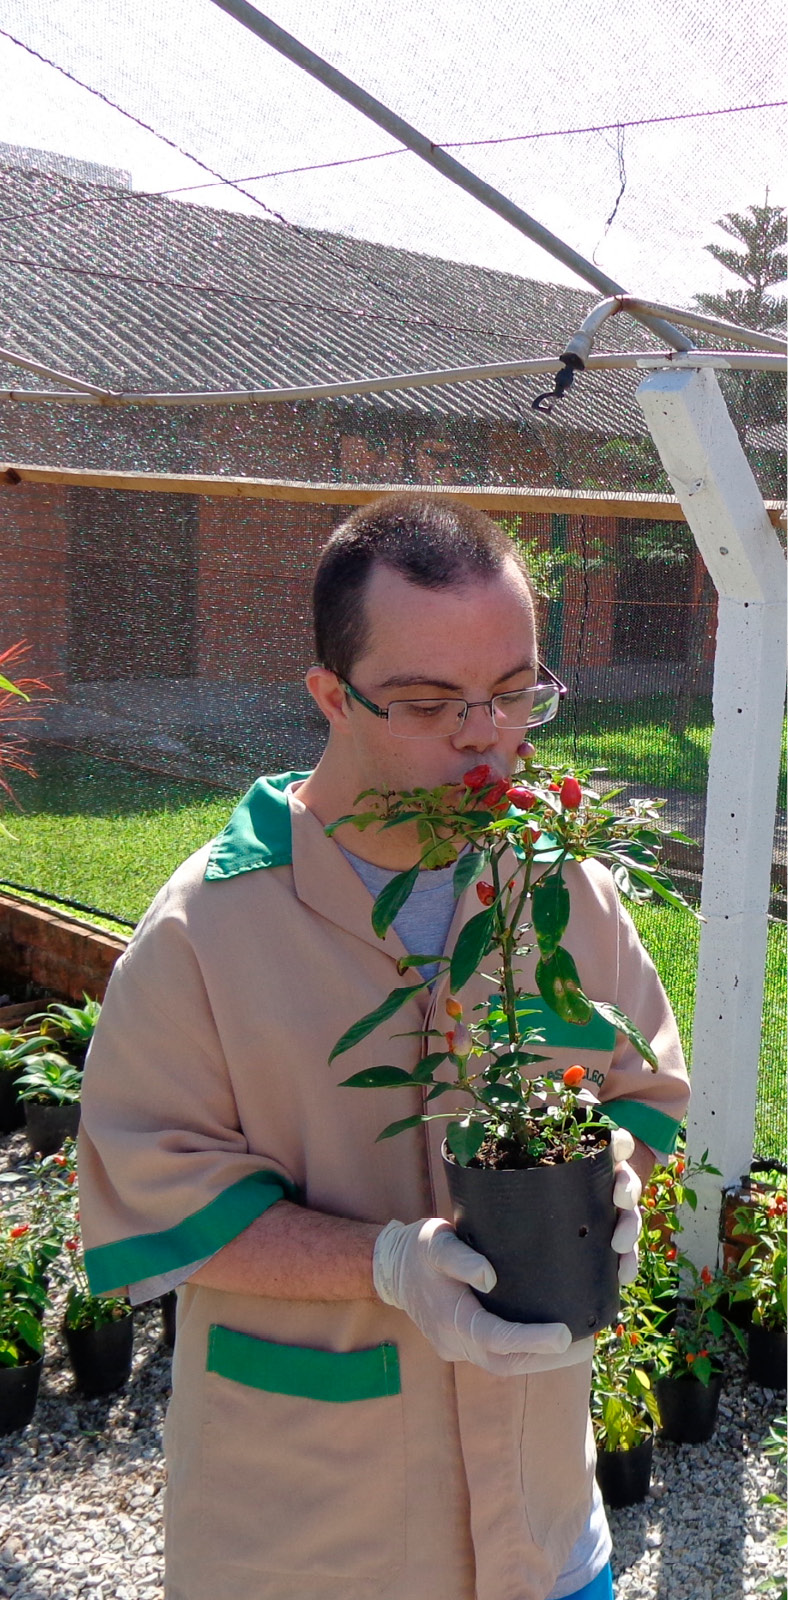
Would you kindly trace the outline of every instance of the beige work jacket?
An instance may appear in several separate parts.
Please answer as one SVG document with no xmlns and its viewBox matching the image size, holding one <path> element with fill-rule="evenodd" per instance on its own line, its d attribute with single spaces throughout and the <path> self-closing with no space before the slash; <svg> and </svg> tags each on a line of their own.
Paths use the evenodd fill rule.
<svg viewBox="0 0 788 1600">
<path fill-rule="evenodd" d="M 357 1090 L 338 1086 L 350 1073 L 384 1062 L 412 1069 L 421 1051 L 420 1038 L 389 1037 L 385 1026 L 329 1067 L 328 1055 L 341 1033 L 400 982 L 395 963 L 405 952 L 393 929 L 381 942 L 370 927 L 371 896 L 338 848 L 290 788 L 290 775 L 256 783 L 218 840 L 189 859 L 160 892 L 114 971 L 86 1069 L 80 1142 L 81 1213 L 91 1283 L 100 1293 L 194 1264 L 223 1246 L 283 1195 L 330 1213 L 378 1223 L 450 1213 L 441 1167 L 439 1122 L 376 1145 L 382 1126 L 421 1109 L 419 1089 Z M 491 1376 L 467 1363 L 444 1363 L 405 1314 L 377 1302 L 308 1303 L 222 1293 L 187 1283 L 180 1291 L 172 1395 L 167 1421 L 166 1595 L 174 1600 L 545 1600 L 587 1520 L 594 1468 L 587 1365 L 524 1378 Z M 589 1081 L 615 1118 L 660 1151 L 670 1150 L 689 1095 L 677 1032 L 664 992 L 604 869 L 572 863 L 565 869 L 573 904 L 567 937 L 587 994 L 616 1002 L 654 1043 L 661 1070 L 654 1076 L 622 1037 L 598 1017 L 585 1027 L 566 1026 L 542 1008 L 549 1055 L 564 1065 L 582 1061 Z M 399 1035 L 426 1024 L 447 1027 L 444 981 L 428 1003 L 414 996 L 390 1026 Z M 460 898 L 447 949 L 479 904 L 473 888 Z M 462 998 L 469 1009 L 491 985 L 476 977 Z"/>
</svg>

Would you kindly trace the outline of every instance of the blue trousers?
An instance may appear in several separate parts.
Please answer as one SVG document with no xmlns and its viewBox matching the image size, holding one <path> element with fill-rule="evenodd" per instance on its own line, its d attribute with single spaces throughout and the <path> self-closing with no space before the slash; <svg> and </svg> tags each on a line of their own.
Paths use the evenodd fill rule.
<svg viewBox="0 0 788 1600">
<path fill-rule="evenodd" d="M 566 1600 L 614 1600 L 614 1595 L 612 1581 L 612 1570 L 609 1563 L 588 1585 L 568 1596 Z"/>
</svg>

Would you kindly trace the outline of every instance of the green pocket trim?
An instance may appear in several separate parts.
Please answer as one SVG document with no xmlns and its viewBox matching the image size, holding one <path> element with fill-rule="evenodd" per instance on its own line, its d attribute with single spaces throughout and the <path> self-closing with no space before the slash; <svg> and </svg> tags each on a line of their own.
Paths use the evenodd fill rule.
<svg viewBox="0 0 788 1600">
<path fill-rule="evenodd" d="M 142 1234 L 85 1251 L 85 1264 L 92 1294 L 100 1294 L 119 1289 L 182 1268 L 213 1254 L 240 1233 L 271 1206 L 283 1198 L 298 1200 L 298 1191 L 291 1181 L 271 1169 L 250 1173 L 226 1188 L 207 1204 L 172 1227 L 157 1233 Z"/>
<path fill-rule="evenodd" d="M 681 1124 L 662 1111 L 633 1100 L 618 1099 L 603 1103 L 602 1108 L 607 1116 L 618 1125 L 628 1130 L 635 1137 L 661 1154 L 670 1155 L 674 1151 Z"/>
<path fill-rule="evenodd" d="M 328 1402 L 348 1402 L 396 1395 L 401 1392 L 398 1348 L 390 1342 L 359 1351 L 337 1353 L 311 1348 L 270 1343 L 216 1324 L 209 1329 L 207 1371 L 249 1387 L 269 1392 Z"/>
<path fill-rule="evenodd" d="M 581 1024 L 566 1022 L 549 1007 L 540 994 L 522 994 L 517 1004 L 517 1014 L 524 1028 L 540 1029 L 544 1036 L 545 1049 L 569 1049 L 581 1051 L 592 1050 L 611 1054 L 615 1046 L 617 1035 L 615 1027 L 596 1012 L 587 1023 Z M 506 1032 L 503 1024 L 497 1024 L 493 1030 L 493 1038 L 497 1040 L 505 1038 Z M 490 994 L 489 1001 L 491 1009 L 501 1004 L 498 994 Z M 535 1043 L 534 1051 L 539 1053 L 541 1046 Z"/>
</svg>

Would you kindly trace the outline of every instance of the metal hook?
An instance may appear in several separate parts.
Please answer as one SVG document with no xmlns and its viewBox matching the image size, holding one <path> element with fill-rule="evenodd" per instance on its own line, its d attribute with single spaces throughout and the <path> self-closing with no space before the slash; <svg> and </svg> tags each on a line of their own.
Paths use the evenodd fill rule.
<svg viewBox="0 0 788 1600">
<path fill-rule="evenodd" d="M 531 402 L 532 408 L 548 415 L 552 413 L 555 401 L 562 398 L 574 380 L 574 365 L 567 364 L 556 373 L 554 389 L 539 395 Z"/>
</svg>

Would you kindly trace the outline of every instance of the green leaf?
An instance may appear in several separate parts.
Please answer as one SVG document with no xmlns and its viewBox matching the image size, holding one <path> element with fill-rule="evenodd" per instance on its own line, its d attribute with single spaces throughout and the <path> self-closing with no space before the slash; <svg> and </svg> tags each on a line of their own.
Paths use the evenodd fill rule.
<svg viewBox="0 0 788 1600">
<path fill-rule="evenodd" d="M 420 857 L 419 868 L 423 870 L 433 870 L 450 865 L 457 860 L 458 852 L 457 846 L 450 840 L 438 840 Z"/>
<path fill-rule="evenodd" d="M 537 881 L 532 890 L 532 921 L 540 952 L 545 957 L 550 957 L 558 948 L 569 919 L 570 909 L 569 893 L 560 871 L 547 875 Z"/>
<path fill-rule="evenodd" d="M 329 1064 L 339 1055 L 352 1048 L 392 1016 L 416 994 L 427 987 L 426 980 L 414 985 L 402 986 L 394 989 L 379 1006 L 353 1024 L 342 1036 L 333 1048 L 329 1057 Z"/>
<path fill-rule="evenodd" d="M 548 1005 L 565 1021 L 578 1024 L 586 1023 L 592 1015 L 592 1004 L 584 994 L 580 985 L 579 975 L 574 960 L 568 951 L 559 946 L 549 958 L 539 957 L 535 971 L 536 982 L 540 993 Z"/>
<path fill-rule="evenodd" d="M 412 1081 L 419 1084 L 430 1083 L 435 1070 L 448 1056 L 448 1051 L 432 1052 L 425 1056 L 417 1063 L 412 1075 Z"/>
<path fill-rule="evenodd" d="M 446 1143 L 460 1165 L 464 1167 L 476 1156 L 486 1136 L 486 1128 L 484 1124 L 466 1120 L 460 1123 L 454 1123 L 449 1126 L 446 1136 Z"/>
<path fill-rule="evenodd" d="M 376 1142 L 380 1142 L 385 1139 L 392 1137 L 408 1129 L 413 1128 L 421 1124 L 423 1119 L 421 1115 L 414 1115 L 394 1122 L 388 1125 L 377 1137 Z"/>
<path fill-rule="evenodd" d="M 678 909 L 690 910 L 698 920 L 703 920 L 698 912 L 690 904 L 665 874 L 646 871 L 645 869 L 631 865 L 630 869 L 631 875 L 636 878 L 654 893 L 671 905 Z"/>
<path fill-rule="evenodd" d="M 369 1068 L 355 1074 L 338 1085 L 341 1087 L 353 1087 L 366 1088 L 399 1086 L 412 1083 L 411 1074 L 401 1068 L 383 1065 L 378 1067 Z"/>
<path fill-rule="evenodd" d="M 375 821 L 380 821 L 379 813 L 375 812 L 351 813 L 339 818 L 324 827 L 324 832 L 330 838 L 336 830 L 345 825 L 352 824 L 362 830 Z"/>
<path fill-rule="evenodd" d="M 629 864 L 651 869 L 659 865 L 655 853 L 634 839 L 621 840 L 609 845 L 610 853 Z"/>
<path fill-rule="evenodd" d="M 41 1320 L 30 1312 L 23 1310 L 18 1310 L 14 1318 L 16 1334 L 38 1355 L 43 1348 L 43 1330 Z"/>
<path fill-rule="evenodd" d="M 384 888 L 375 900 L 372 912 L 372 927 L 377 936 L 382 939 L 411 894 L 418 877 L 419 868 L 418 864 L 407 871 L 396 875 Z"/>
<path fill-rule="evenodd" d="M 458 860 L 453 877 L 453 890 L 455 898 L 459 898 L 462 893 L 479 879 L 489 864 L 490 857 L 488 851 L 469 851 Z"/>
<path fill-rule="evenodd" d="M 427 1096 L 427 1100 L 430 1101 L 439 1097 L 450 1090 L 457 1092 L 458 1088 L 457 1082 L 449 1081 L 438 1081 L 430 1090 Z"/>
<path fill-rule="evenodd" d="M 419 967 L 430 964 L 444 962 L 448 965 L 448 957 L 433 953 L 429 954 L 417 953 L 398 959 L 396 964 L 398 972 L 404 974 L 410 967 Z"/>
<path fill-rule="evenodd" d="M 694 1213 L 697 1209 L 698 1199 L 697 1194 L 693 1189 L 685 1187 L 684 1190 L 684 1199 Z"/>
<path fill-rule="evenodd" d="M 450 974 L 450 985 L 452 992 L 457 992 L 472 976 L 490 948 L 494 917 L 494 907 L 489 907 L 471 918 L 461 930 L 451 959 Z"/>
<path fill-rule="evenodd" d="M 655 1072 L 658 1068 L 658 1060 L 651 1045 L 632 1020 L 611 1002 L 591 1001 L 591 1005 L 596 1012 L 626 1036 L 642 1056 L 652 1067 Z"/>
</svg>

